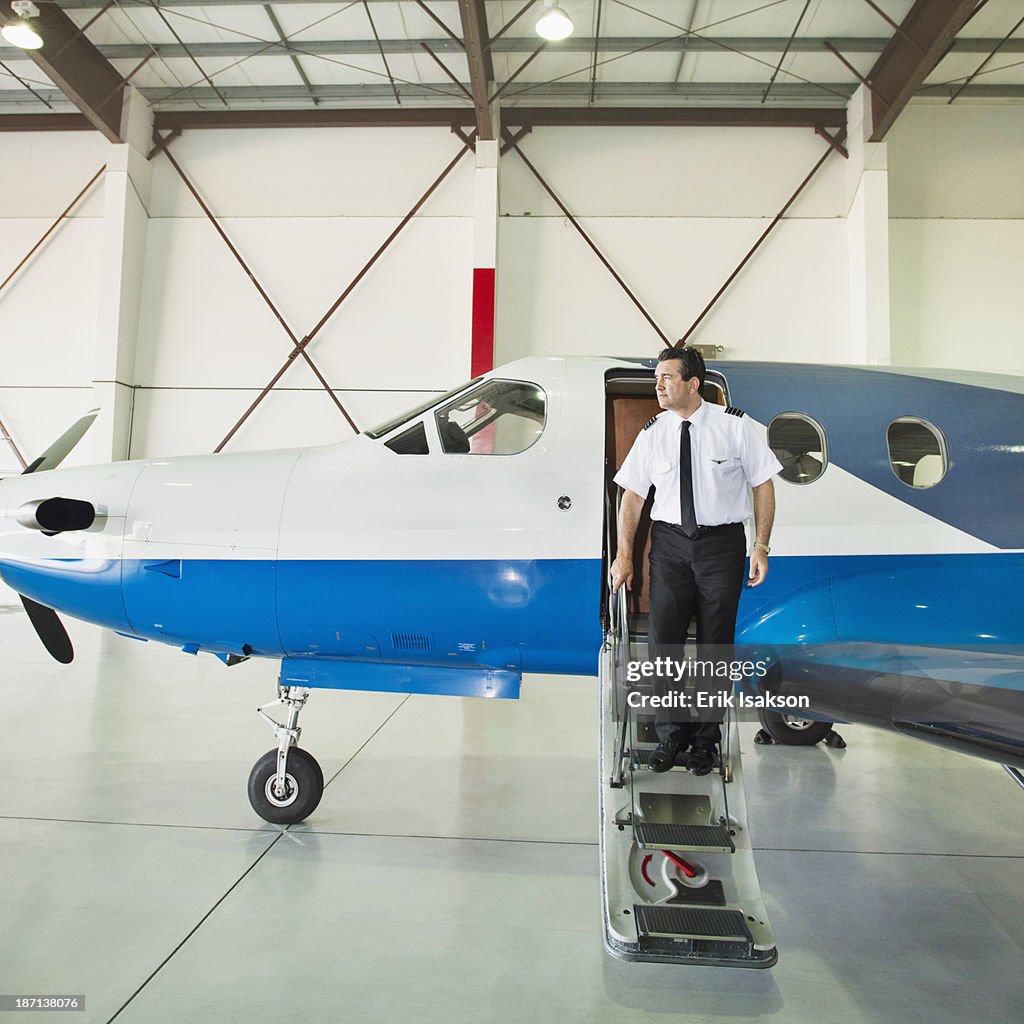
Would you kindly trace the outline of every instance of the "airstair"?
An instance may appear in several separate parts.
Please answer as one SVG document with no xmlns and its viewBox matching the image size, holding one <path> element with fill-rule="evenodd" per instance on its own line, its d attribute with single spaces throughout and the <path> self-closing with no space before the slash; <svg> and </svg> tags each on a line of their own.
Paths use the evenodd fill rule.
<svg viewBox="0 0 1024 1024">
<path fill-rule="evenodd" d="M 771 967 L 777 959 L 774 935 L 767 917 L 755 869 L 744 798 L 737 722 L 733 711 L 726 712 L 719 761 L 711 774 L 701 777 L 679 767 L 660 774 L 648 770 L 647 760 L 657 743 L 652 713 L 630 707 L 628 694 L 650 692 L 648 681 L 628 682 L 627 664 L 646 658 L 646 642 L 631 633 L 626 601 L 611 595 L 610 627 L 601 658 L 602 717 L 600 774 L 602 889 L 606 949 L 619 959 L 669 963 L 757 968 Z"/>
</svg>

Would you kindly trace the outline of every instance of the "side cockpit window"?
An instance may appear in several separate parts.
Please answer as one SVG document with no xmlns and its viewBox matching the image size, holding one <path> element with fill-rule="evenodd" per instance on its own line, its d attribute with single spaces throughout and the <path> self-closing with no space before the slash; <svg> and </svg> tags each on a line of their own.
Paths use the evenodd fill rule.
<svg viewBox="0 0 1024 1024">
<path fill-rule="evenodd" d="M 424 455 L 429 454 L 429 447 L 425 429 L 421 421 L 386 442 L 386 447 L 398 454 L 405 455 L 409 454 L 418 455 Z"/>
<path fill-rule="evenodd" d="M 447 454 L 513 455 L 525 451 L 537 441 L 544 429 L 546 418 L 546 394 L 538 385 L 519 381 L 490 380 L 437 410 L 435 416 L 438 434 L 443 451 Z"/>
<path fill-rule="evenodd" d="M 769 446 L 782 465 L 781 478 L 791 483 L 808 484 L 818 479 L 824 471 L 828 461 L 825 433 L 819 422 L 804 414 L 790 412 L 777 415 L 769 425 L 767 433 Z"/>
<path fill-rule="evenodd" d="M 916 417 L 900 417 L 890 424 L 887 431 L 887 442 L 890 466 L 895 474 L 905 485 L 920 489 L 936 486 L 944 477 L 948 469 L 948 458 L 945 440 L 939 429 L 926 420 Z"/>
</svg>

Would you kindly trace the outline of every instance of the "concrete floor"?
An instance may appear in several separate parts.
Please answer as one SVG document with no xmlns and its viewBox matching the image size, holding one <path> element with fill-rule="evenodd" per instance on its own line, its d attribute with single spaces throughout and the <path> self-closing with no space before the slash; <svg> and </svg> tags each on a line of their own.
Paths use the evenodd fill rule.
<svg viewBox="0 0 1024 1024">
<path fill-rule="evenodd" d="M 282 831 L 255 818 L 244 792 L 250 766 L 273 742 L 253 709 L 274 697 L 274 665 L 251 662 L 236 668 L 68 623 L 79 656 L 70 668 L 49 661 L 18 604 L 1 603 L 0 656 L 6 783 L 0 790 L 0 994 L 85 994 L 87 1010 L 61 1019 L 129 1024 L 294 1020 L 403 1024 L 715 1022 L 767 1020 L 797 1024 L 1020 1022 L 1024 1015 L 1024 795 L 998 767 L 871 730 L 844 727 L 849 749 L 755 747 L 745 726 L 744 760 L 757 865 L 780 951 L 779 966 L 767 972 L 622 964 L 602 952 L 597 858 L 597 693 L 594 679 L 528 678 L 519 703 L 315 691 L 304 713 L 302 744 L 321 760 L 329 786 L 309 823 Z"/>
</svg>

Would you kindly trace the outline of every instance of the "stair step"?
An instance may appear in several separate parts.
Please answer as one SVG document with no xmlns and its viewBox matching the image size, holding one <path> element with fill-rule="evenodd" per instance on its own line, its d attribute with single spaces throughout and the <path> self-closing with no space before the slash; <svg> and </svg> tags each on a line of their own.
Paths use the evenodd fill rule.
<svg viewBox="0 0 1024 1024">
<path fill-rule="evenodd" d="M 637 920 L 638 933 L 644 937 L 701 939 L 721 942 L 752 943 L 752 937 L 742 912 L 732 909 L 677 907 L 661 905 L 635 905 L 634 910 Z"/>
<path fill-rule="evenodd" d="M 680 851 L 697 851 L 735 852 L 735 845 L 728 829 L 721 825 L 689 825 L 640 821 L 634 823 L 634 837 L 639 848 Z"/>
</svg>

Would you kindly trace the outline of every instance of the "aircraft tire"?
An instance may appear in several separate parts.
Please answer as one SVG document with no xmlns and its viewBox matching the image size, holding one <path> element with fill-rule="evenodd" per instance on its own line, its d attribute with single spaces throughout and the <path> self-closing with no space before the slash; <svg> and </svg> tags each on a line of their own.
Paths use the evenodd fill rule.
<svg viewBox="0 0 1024 1024">
<path fill-rule="evenodd" d="M 257 761 L 252 770 L 248 782 L 248 795 L 250 803 L 256 813 L 266 821 L 276 824 L 294 824 L 305 820 L 317 807 L 322 797 L 324 786 L 324 779 L 321 767 L 313 756 L 301 748 L 293 747 L 288 752 L 286 776 L 288 791 L 282 800 L 273 795 L 272 784 L 277 772 L 277 749 L 270 750 Z"/>
<path fill-rule="evenodd" d="M 758 709 L 759 718 L 763 727 L 776 742 L 785 745 L 814 745 L 821 741 L 832 729 L 834 723 L 816 721 L 765 709 Z"/>
</svg>

